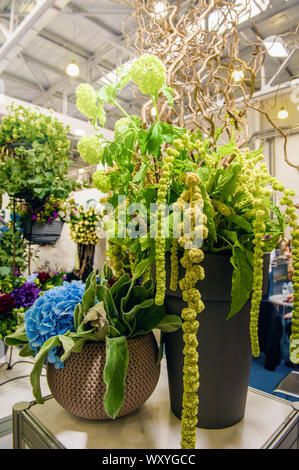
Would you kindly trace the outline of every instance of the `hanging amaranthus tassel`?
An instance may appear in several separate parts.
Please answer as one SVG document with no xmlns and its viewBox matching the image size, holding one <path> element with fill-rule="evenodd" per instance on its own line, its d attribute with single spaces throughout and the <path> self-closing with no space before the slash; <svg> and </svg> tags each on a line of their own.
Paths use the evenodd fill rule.
<svg viewBox="0 0 299 470">
<path fill-rule="evenodd" d="M 178 286 L 178 279 L 179 275 L 178 264 L 178 243 L 177 239 L 174 239 L 173 242 L 171 249 L 171 273 L 170 284 L 170 288 L 172 291 L 176 291 Z"/>
<path fill-rule="evenodd" d="M 287 207 L 285 211 L 289 218 L 289 225 L 292 229 L 291 235 L 292 239 L 292 244 L 294 248 L 292 252 L 293 264 L 294 269 L 293 278 L 294 300 L 293 304 L 292 321 L 290 341 L 290 360 L 295 364 L 299 364 L 299 229 L 297 219 L 296 210 L 292 199 L 295 195 L 295 191 L 291 190 L 285 190 L 283 186 L 279 186 L 279 183 L 275 181 L 272 188 L 283 192 L 285 194 L 280 201 L 280 205 L 286 205 Z"/>
<path fill-rule="evenodd" d="M 263 254 L 264 256 L 263 247 L 264 243 L 262 239 L 266 228 L 264 222 L 265 212 L 259 208 L 256 213 L 256 218 L 254 224 L 254 240 L 253 242 L 255 246 L 254 250 L 253 273 L 254 278 L 253 285 L 253 292 L 251 304 L 250 323 L 250 332 L 252 353 L 254 357 L 258 357 L 260 353 L 258 334 L 258 324 L 260 308 L 260 305 L 262 298 L 263 270 Z"/>
<path fill-rule="evenodd" d="M 176 149 L 168 148 L 165 155 L 162 168 L 162 172 L 160 180 L 157 200 L 158 212 L 158 224 L 157 236 L 155 240 L 156 256 L 155 255 L 156 265 L 156 279 L 157 283 L 156 288 L 156 294 L 155 301 L 156 305 L 163 305 L 165 297 L 166 285 L 165 256 L 165 239 L 164 228 L 165 218 L 163 215 L 164 205 L 166 202 L 166 198 L 174 161 L 175 157 L 179 155 L 179 153 Z"/>
<path fill-rule="evenodd" d="M 189 305 L 182 310 L 182 319 L 184 320 L 182 328 L 184 333 L 183 338 L 185 345 L 183 352 L 184 356 L 183 379 L 183 406 L 181 422 L 182 427 L 181 434 L 181 447 L 184 449 L 194 449 L 196 442 L 196 427 L 198 419 L 198 398 L 199 378 L 198 357 L 197 346 L 198 348 L 197 334 L 199 323 L 197 320 L 197 316 L 204 308 L 200 293 L 195 287 L 196 283 L 204 278 L 204 271 L 202 267 L 197 264 L 203 260 L 204 256 L 202 249 L 195 247 L 195 242 L 201 234 L 201 239 L 206 238 L 208 234 L 205 225 L 197 225 L 196 220 L 196 209 L 202 209 L 203 203 L 200 189 L 197 186 L 200 181 L 198 174 L 188 174 L 185 181 L 186 190 L 177 202 L 181 210 L 184 210 L 184 206 L 185 202 L 189 202 L 192 206 L 183 212 L 186 216 L 191 218 L 190 232 L 182 234 L 178 242 L 184 249 L 184 255 L 181 261 L 182 266 L 186 269 L 186 275 L 179 283 L 183 296 L 183 300 Z M 184 229 L 186 224 L 184 219 Z"/>
</svg>

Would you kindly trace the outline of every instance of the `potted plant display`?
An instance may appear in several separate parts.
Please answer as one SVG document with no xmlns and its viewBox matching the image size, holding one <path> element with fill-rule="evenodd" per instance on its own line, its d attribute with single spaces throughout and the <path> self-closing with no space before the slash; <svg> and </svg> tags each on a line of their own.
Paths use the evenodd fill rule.
<svg viewBox="0 0 299 470">
<path fill-rule="evenodd" d="M 51 273 L 41 270 L 31 275 L 26 277 L 9 274 L 1 277 L 0 280 L 0 340 L 4 340 L 6 336 L 14 333 L 17 329 L 20 322 L 23 322 L 25 312 L 31 307 L 38 298 L 41 293 L 62 284 L 65 274 L 62 272 L 57 272 Z"/>
<path fill-rule="evenodd" d="M 268 172 L 261 149 L 240 148 L 234 140 L 234 126 L 230 130 L 230 138 L 228 142 L 223 139 L 223 127 L 214 130 L 212 139 L 199 131 L 191 132 L 172 123 L 159 121 L 159 104 L 173 108 L 173 91 L 167 84 L 167 73 L 163 63 L 155 56 L 146 54 L 135 60 L 129 67 L 122 67 L 117 71 L 118 83 L 106 85 L 96 92 L 88 83 L 77 87 L 77 108 L 96 125 L 98 120 L 105 125 L 105 103 L 113 104 L 122 110 L 116 95 L 131 80 L 142 93 L 149 96 L 156 111 L 149 124 L 144 119 L 124 113 L 124 117 L 115 124 L 114 142 L 109 142 L 100 135 L 83 137 L 77 145 L 82 158 L 93 165 L 100 163 L 110 169 L 94 172 L 94 184 L 101 192 L 108 193 L 107 209 L 112 215 L 114 231 L 106 232 L 114 240 L 119 239 L 119 248 L 129 252 L 134 258 L 133 277 L 153 276 L 157 283 L 155 301 L 157 306 L 165 306 L 167 314 L 180 314 L 184 323 L 178 332 L 164 334 L 172 410 L 182 419 L 182 448 L 195 447 L 196 425 L 215 428 L 228 426 L 242 419 L 244 413 L 252 354 L 259 356 L 258 321 L 260 304 L 267 271 L 267 253 L 274 248 L 287 225 L 291 226 L 294 264 L 294 308 L 290 346 L 290 358 L 295 363 L 299 362 L 298 330 L 299 316 L 298 284 L 299 250 L 299 233 L 295 208 L 293 204 L 294 191 L 288 190 Z M 282 194 L 279 207 L 272 202 L 275 194 Z M 126 256 L 118 256 L 119 262 Z"/>
<path fill-rule="evenodd" d="M 99 240 L 97 233 L 97 226 L 102 217 L 97 209 L 93 207 L 87 209 L 82 206 L 79 206 L 76 213 L 71 219 L 70 224 L 70 232 L 72 240 L 74 240 L 77 245 L 78 253 L 79 269 L 74 272 L 79 278 L 85 282 L 87 278 L 93 270 L 95 250 L 95 246 Z"/>
<path fill-rule="evenodd" d="M 89 419 L 114 419 L 132 412 L 141 406 L 153 392 L 158 381 L 160 370 L 157 344 L 152 330 L 156 328 L 166 331 L 173 331 L 181 326 L 180 316 L 166 315 L 164 306 L 156 306 L 154 300 L 155 284 L 152 280 L 140 285 L 126 274 L 111 286 L 103 271 L 98 277 L 96 271 L 90 274 L 85 285 L 80 281 L 67 282 L 44 293 L 25 314 L 24 322 L 16 332 L 6 338 L 6 344 L 22 346 L 20 356 L 35 356 L 35 363 L 31 375 L 31 381 L 34 395 L 39 403 L 43 403 L 39 381 L 43 363 L 47 360 L 47 376 L 50 389 L 57 401 L 67 410 L 78 417 Z"/>
<path fill-rule="evenodd" d="M 0 147 L 1 151 L 0 166 L 0 190 L 7 193 L 12 197 L 25 200 L 32 205 L 44 203 L 51 194 L 55 197 L 64 199 L 68 197 L 69 192 L 76 187 L 76 183 L 68 178 L 67 174 L 70 161 L 67 153 L 70 147 L 70 143 L 67 136 L 68 131 L 58 119 L 41 114 L 37 110 L 13 105 L 8 108 L 8 115 L 3 117 L 0 128 Z"/>
<path fill-rule="evenodd" d="M 64 222 L 69 223 L 73 217 L 77 216 L 77 208 L 74 200 L 72 199 L 64 200 L 51 195 L 44 204 L 32 206 L 24 201 L 18 204 L 15 209 L 18 214 L 21 218 L 24 238 L 32 243 L 42 245 L 51 244 L 55 244 L 61 234 Z"/>
</svg>

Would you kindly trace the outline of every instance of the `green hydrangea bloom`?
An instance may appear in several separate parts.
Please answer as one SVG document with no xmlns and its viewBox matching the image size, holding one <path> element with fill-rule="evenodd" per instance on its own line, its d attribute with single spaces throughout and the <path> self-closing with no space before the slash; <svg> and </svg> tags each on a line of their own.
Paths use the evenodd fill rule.
<svg viewBox="0 0 299 470">
<path fill-rule="evenodd" d="M 93 181 L 94 185 L 100 192 L 105 193 L 109 192 L 111 189 L 111 185 L 109 175 L 103 170 L 97 170 L 93 175 Z"/>
<path fill-rule="evenodd" d="M 133 82 L 137 85 L 143 94 L 156 95 L 162 86 L 166 84 L 166 70 L 164 64 L 154 55 L 147 54 L 135 60 L 132 66 L 131 71 L 131 78 Z"/>
<path fill-rule="evenodd" d="M 94 89 L 91 85 L 84 83 L 86 84 L 81 84 L 77 87 L 76 92 L 77 98 L 76 105 L 78 110 L 84 115 L 91 119 L 95 118 L 98 112 L 97 101 L 96 91 Z"/>
<path fill-rule="evenodd" d="M 82 159 L 92 165 L 97 165 L 100 161 L 103 151 L 102 142 L 95 136 L 83 136 L 78 143 L 78 150 Z"/>
</svg>

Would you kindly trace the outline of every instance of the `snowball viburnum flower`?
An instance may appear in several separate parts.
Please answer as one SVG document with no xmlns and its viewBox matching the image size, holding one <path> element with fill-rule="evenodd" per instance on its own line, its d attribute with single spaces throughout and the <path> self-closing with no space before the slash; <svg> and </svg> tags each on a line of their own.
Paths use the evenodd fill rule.
<svg viewBox="0 0 299 470">
<path fill-rule="evenodd" d="M 109 192 L 111 189 L 110 179 L 108 174 L 103 170 L 97 170 L 93 175 L 93 181 L 95 188 L 99 190 L 100 192 L 105 193 Z"/>
<path fill-rule="evenodd" d="M 152 96 L 155 96 L 166 82 L 166 70 L 164 64 L 155 55 L 146 54 L 136 59 L 133 64 L 131 70 L 131 78 L 133 82 L 137 85 L 143 94 L 148 94 Z"/>
<path fill-rule="evenodd" d="M 83 136 L 78 143 L 78 150 L 82 159 L 92 165 L 97 165 L 100 161 L 101 157 L 103 153 L 103 149 L 101 141 L 95 136 Z"/>
<path fill-rule="evenodd" d="M 76 104 L 77 108 L 82 114 L 86 116 L 90 119 L 93 119 L 96 115 L 98 110 L 97 105 L 97 99 L 96 92 L 92 86 L 88 84 L 80 84 L 76 90 L 77 99 Z"/>
</svg>

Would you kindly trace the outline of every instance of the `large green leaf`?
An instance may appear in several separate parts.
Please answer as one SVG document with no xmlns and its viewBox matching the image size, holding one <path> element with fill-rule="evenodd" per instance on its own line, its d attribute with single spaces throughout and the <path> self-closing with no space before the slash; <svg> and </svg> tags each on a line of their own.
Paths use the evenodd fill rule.
<svg viewBox="0 0 299 470">
<path fill-rule="evenodd" d="M 25 326 L 24 324 L 18 328 L 13 334 L 6 337 L 5 340 L 5 344 L 9 346 L 13 346 L 24 345 L 28 343 L 29 343 L 27 336 L 26 335 Z"/>
<path fill-rule="evenodd" d="M 156 306 L 153 301 L 153 305 L 150 308 L 140 309 L 136 312 L 135 318 L 135 322 L 134 333 L 131 337 L 136 336 L 143 334 L 146 334 L 150 332 L 160 324 L 165 316 L 165 306 Z"/>
<path fill-rule="evenodd" d="M 227 219 L 227 220 L 238 226 L 242 228 L 246 231 L 250 233 L 253 232 L 253 228 L 251 224 L 243 217 L 238 215 L 231 215 L 225 218 Z"/>
<path fill-rule="evenodd" d="M 48 353 L 53 347 L 60 346 L 61 344 L 59 336 L 55 336 L 48 339 L 43 345 L 36 356 L 35 363 L 30 376 L 30 380 L 32 388 L 33 394 L 35 398 L 39 404 L 43 404 L 44 402 L 41 392 L 40 383 L 40 378 L 44 362 L 46 358 Z"/>
<path fill-rule="evenodd" d="M 32 350 L 29 343 L 25 345 L 24 345 L 20 351 L 19 352 L 19 356 L 22 357 L 33 357 L 35 355 L 35 351 Z"/>
<path fill-rule="evenodd" d="M 126 337 L 121 336 L 112 338 L 106 337 L 106 360 L 104 372 L 104 381 L 106 385 L 106 391 L 104 399 L 104 407 L 107 414 L 110 418 L 115 419 L 118 415 L 123 403 L 125 394 L 125 382 L 129 360 L 129 352 Z"/>
<path fill-rule="evenodd" d="M 214 196 L 219 195 L 224 199 L 233 194 L 237 186 L 238 178 L 242 170 L 242 166 L 241 163 L 236 163 L 232 162 L 224 171 L 222 168 L 217 171 L 216 180 L 216 186 L 214 190 Z"/>
<path fill-rule="evenodd" d="M 66 334 L 64 335 L 60 335 L 59 339 L 60 339 L 62 346 L 64 351 L 61 357 L 61 361 L 64 362 L 69 356 L 72 352 L 81 352 L 85 342 L 87 341 L 88 337 L 84 336 L 80 338 L 76 337 L 71 337 Z"/>
<path fill-rule="evenodd" d="M 82 300 L 82 304 L 84 311 L 83 313 L 86 314 L 88 310 L 94 306 L 95 305 L 96 293 L 97 286 L 96 277 L 96 271 L 93 271 L 89 276 L 86 283 L 85 289 Z"/>
<path fill-rule="evenodd" d="M 177 315 L 172 315 L 168 314 L 163 317 L 163 318 L 156 327 L 156 328 L 168 333 L 177 331 L 182 325 L 182 318 Z"/>
<path fill-rule="evenodd" d="M 238 313 L 249 298 L 251 292 L 253 288 L 253 270 L 248 259 L 245 249 L 243 249 L 239 243 L 233 247 L 233 255 L 231 259 L 231 262 L 234 267 L 232 279 L 232 288 L 231 293 L 232 299 L 230 312 L 227 318 L 229 319 L 237 313 Z"/>
</svg>

